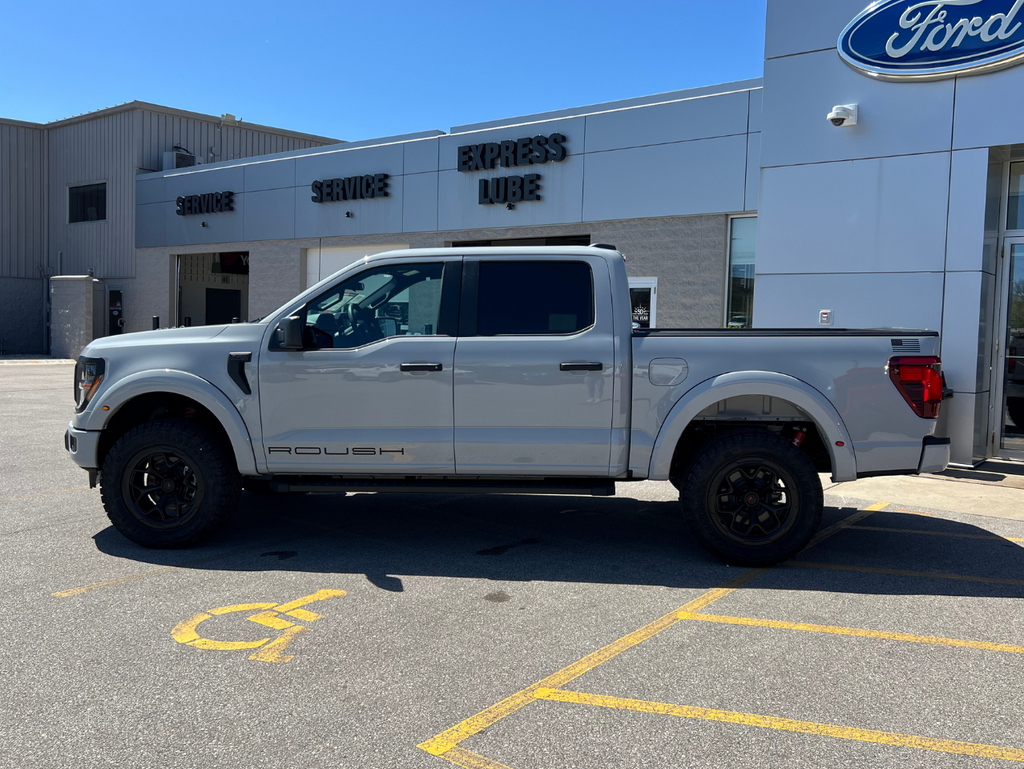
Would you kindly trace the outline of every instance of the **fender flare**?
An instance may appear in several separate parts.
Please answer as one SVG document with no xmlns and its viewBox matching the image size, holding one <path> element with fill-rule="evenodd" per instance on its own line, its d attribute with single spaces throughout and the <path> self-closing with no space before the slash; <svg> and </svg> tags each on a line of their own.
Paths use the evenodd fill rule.
<svg viewBox="0 0 1024 769">
<path fill-rule="evenodd" d="M 668 480 L 676 447 L 683 433 L 701 411 L 724 399 L 746 395 L 761 395 L 789 401 L 807 413 L 817 426 L 830 453 L 833 471 L 832 478 L 835 482 L 855 480 L 857 476 L 857 463 L 852 440 L 841 417 L 833 405 L 819 390 L 796 378 L 773 372 L 743 371 L 724 374 L 705 381 L 693 388 L 674 405 L 658 434 L 652 454 L 648 477 L 652 480 Z"/>
<path fill-rule="evenodd" d="M 162 369 L 136 372 L 119 380 L 90 404 L 88 418 L 81 428 L 92 431 L 103 430 L 120 408 L 131 400 L 139 396 L 154 393 L 172 393 L 192 399 L 210 411 L 221 425 L 231 445 L 239 472 L 244 475 L 258 475 L 251 436 L 239 412 L 223 392 L 208 381 L 194 374 L 178 370 Z M 109 406 L 110 411 L 103 411 L 102 406 Z"/>
</svg>

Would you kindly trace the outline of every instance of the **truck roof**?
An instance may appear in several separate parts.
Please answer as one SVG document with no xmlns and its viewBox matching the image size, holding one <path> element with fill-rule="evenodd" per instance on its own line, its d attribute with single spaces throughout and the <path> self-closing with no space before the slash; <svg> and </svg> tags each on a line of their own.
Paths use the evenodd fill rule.
<svg viewBox="0 0 1024 769">
<path fill-rule="evenodd" d="M 496 255 L 521 256 L 552 256 L 556 257 L 577 256 L 593 256 L 607 258 L 613 255 L 623 258 L 620 252 L 606 248 L 589 246 L 509 246 L 505 247 L 457 247 L 400 249 L 380 253 L 367 257 L 367 262 L 385 258 L 415 258 L 458 255 L 473 256 Z"/>
</svg>

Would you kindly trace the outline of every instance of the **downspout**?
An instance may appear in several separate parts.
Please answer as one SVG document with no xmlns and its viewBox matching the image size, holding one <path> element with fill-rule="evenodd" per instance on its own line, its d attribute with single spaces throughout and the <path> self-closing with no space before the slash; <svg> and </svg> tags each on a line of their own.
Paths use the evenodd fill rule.
<svg viewBox="0 0 1024 769">
<path fill-rule="evenodd" d="M 44 353 L 49 356 L 51 352 L 50 323 L 50 315 L 51 311 L 49 278 L 51 274 L 50 262 L 49 199 L 50 184 L 49 173 L 49 130 L 44 127 L 43 132 L 43 225 L 43 246 L 44 262 L 42 267 L 43 277 L 42 283 L 43 297 L 43 321 L 42 338 Z"/>
</svg>

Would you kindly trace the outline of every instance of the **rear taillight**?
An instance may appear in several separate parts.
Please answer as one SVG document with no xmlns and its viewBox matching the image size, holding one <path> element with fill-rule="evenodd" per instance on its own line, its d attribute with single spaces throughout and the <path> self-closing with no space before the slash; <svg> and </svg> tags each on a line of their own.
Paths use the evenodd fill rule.
<svg viewBox="0 0 1024 769">
<path fill-rule="evenodd" d="M 923 418 L 934 419 L 938 417 L 940 405 L 943 398 L 943 389 L 941 369 L 941 360 L 937 357 L 900 357 L 889 360 L 889 375 L 898 390 L 917 415 Z"/>
</svg>

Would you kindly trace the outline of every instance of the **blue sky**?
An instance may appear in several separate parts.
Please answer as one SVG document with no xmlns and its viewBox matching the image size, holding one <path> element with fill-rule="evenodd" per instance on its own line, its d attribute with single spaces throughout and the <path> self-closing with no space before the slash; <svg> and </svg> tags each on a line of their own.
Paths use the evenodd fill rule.
<svg viewBox="0 0 1024 769">
<path fill-rule="evenodd" d="M 0 30 L 0 116 L 42 123 L 136 99 L 214 115 L 229 112 L 246 121 L 350 140 L 392 135 L 618 99 L 762 76 L 766 0 L 676 0 L 672 2 L 465 2 L 461 1 L 287 3 L 253 0 L 245 3 L 75 2 L 8 3 Z"/>
</svg>

